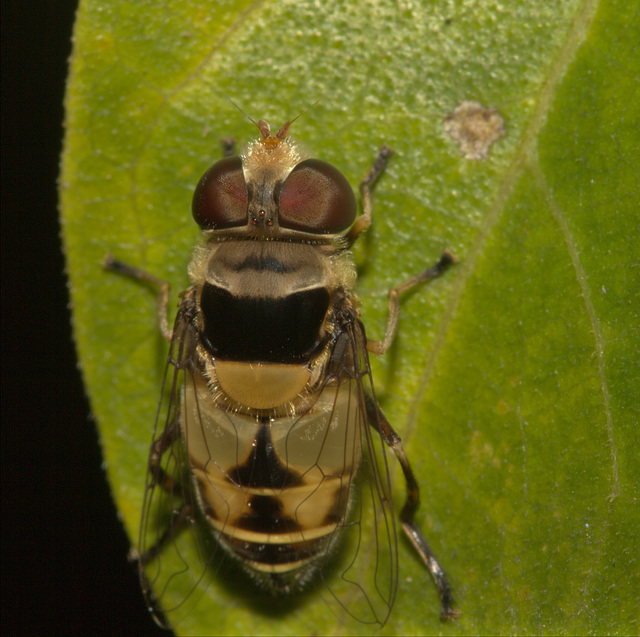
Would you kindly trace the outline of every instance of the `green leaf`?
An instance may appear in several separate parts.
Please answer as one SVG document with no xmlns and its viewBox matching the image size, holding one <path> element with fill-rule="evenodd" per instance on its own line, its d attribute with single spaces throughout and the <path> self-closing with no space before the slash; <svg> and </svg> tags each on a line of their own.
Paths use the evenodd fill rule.
<svg viewBox="0 0 640 637">
<path fill-rule="evenodd" d="M 308 109 L 291 131 L 315 155 L 338 166 L 356 187 L 382 142 L 397 151 L 375 194 L 374 226 L 356 249 L 364 321 L 374 339 L 384 332 L 387 289 L 432 263 L 446 246 L 457 254 L 461 263 L 438 281 L 404 296 L 398 341 L 374 370 L 382 405 L 402 437 L 421 485 L 423 506 L 417 518 L 451 578 L 462 617 L 452 625 L 438 622 L 438 598 L 428 575 L 406 542 L 400 541 L 400 583 L 395 609 L 382 632 L 359 624 L 337 625 L 318 595 L 306 595 L 287 612 L 269 611 L 213 577 L 194 614 L 175 627 L 181 634 L 637 633 L 640 614 L 638 552 L 640 477 L 638 463 L 640 196 L 638 6 L 621 0 L 560 0 L 396 2 L 392 1 L 166 2 L 83 1 L 79 10 L 67 97 L 67 128 L 61 183 L 63 226 L 79 359 L 100 431 L 109 480 L 129 535 L 136 543 L 150 437 L 167 348 L 157 330 L 154 293 L 136 282 L 101 271 L 106 252 L 170 281 L 174 297 L 188 284 L 186 268 L 198 234 L 189 214 L 192 189 L 203 171 L 220 156 L 220 139 L 252 140 L 258 132 L 227 100 L 232 99 L 251 115 L 278 125 Z M 482 160 L 466 159 L 444 129 L 444 119 L 462 101 L 478 101 L 504 117 L 507 133 Z M 393 471 L 397 507 L 404 497 L 401 475 Z"/>
</svg>

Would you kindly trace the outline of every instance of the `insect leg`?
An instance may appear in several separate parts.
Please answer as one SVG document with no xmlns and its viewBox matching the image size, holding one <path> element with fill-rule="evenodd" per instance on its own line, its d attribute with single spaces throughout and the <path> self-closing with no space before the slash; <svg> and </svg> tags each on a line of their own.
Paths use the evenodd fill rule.
<svg viewBox="0 0 640 637">
<path fill-rule="evenodd" d="M 384 354 L 390 346 L 395 336 L 399 319 L 400 303 L 400 294 L 409 289 L 420 284 L 431 280 L 439 276 L 452 264 L 457 263 L 457 259 L 450 251 L 445 250 L 439 260 L 431 267 L 401 284 L 393 288 L 389 292 L 388 305 L 388 317 L 385 335 L 383 341 L 371 340 L 367 340 L 367 347 L 368 351 L 380 355 Z"/>
<path fill-rule="evenodd" d="M 165 428 L 161 436 L 154 441 L 151 448 L 148 465 L 149 475 L 147 489 L 153 486 L 157 486 L 171 495 L 186 501 L 178 510 L 173 511 L 169 525 L 159 538 L 148 548 L 141 553 L 136 551 L 131 554 L 131 559 L 137 559 L 141 566 L 148 564 L 161 552 L 163 548 L 175 535 L 180 529 L 193 520 L 193 507 L 188 503 L 193 501 L 191 497 L 185 498 L 185 492 L 190 492 L 191 484 L 184 485 L 170 476 L 162 465 L 163 455 L 180 439 L 180 428 L 178 420 L 174 418 L 172 422 Z"/>
<path fill-rule="evenodd" d="M 170 523 L 162 534 L 153 545 L 142 553 L 134 549 L 130 550 L 129 561 L 138 561 L 141 566 L 146 566 L 158 556 L 165 546 L 175 535 L 179 530 L 192 521 L 193 517 L 192 507 L 188 504 L 184 504 L 179 511 L 173 511 Z"/>
<path fill-rule="evenodd" d="M 407 490 L 407 498 L 399 516 L 403 531 L 430 572 L 437 587 L 441 600 L 441 620 L 453 619 L 461 614 L 454 607 L 454 602 L 452 590 L 445 573 L 414 518 L 419 505 L 419 486 L 416 480 L 398 434 L 395 431 L 373 398 L 367 396 L 366 406 L 369 424 L 381 434 L 385 442 L 392 450 L 400 463 L 405 478 Z"/>
<path fill-rule="evenodd" d="M 151 484 L 160 486 L 163 490 L 172 495 L 181 496 L 184 494 L 185 488 L 183 484 L 173 479 L 166 471 L 162 465 L 162 458 L 165 452 L 170 449 L 175 442 L 180 438 L 180 429 L 178 420 L 174 418 L 173 422 L 166 427 L 160 437 L 155 440 L 152 445 L 148 462 L 148 468 Z"/>
<path fill-rule="evenodd" d="M 393 151 L 384 144 L 380 149 L 377 157 L 367 174 L 360 184 L 360 188 L 362 203 L 362 214 L 356 220 L 345 237 L 349 247 L 363 233 L 367 230 L 371 223 L 373 202 L 373 187 L 378 178 L 384 170 Z"/>
<path fill-rule="evenodd" d="M 169 283 L 143 270 L 114 259 L 111 254 L 106 254 L 102 267 L 106 270 L 113 271 L 151 284 L 158 288 L 157 303 L 157 312 L 159 327 L 162 334 L 165 339 L 170 342 L 172 338 L 172 332 L 169 328 L 167 312 L 169 295 Z"/>
</svg>

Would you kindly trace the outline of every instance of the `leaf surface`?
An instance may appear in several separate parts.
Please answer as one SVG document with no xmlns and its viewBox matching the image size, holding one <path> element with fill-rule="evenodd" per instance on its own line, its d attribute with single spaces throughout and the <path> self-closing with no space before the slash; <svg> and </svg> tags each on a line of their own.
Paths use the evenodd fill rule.
<svg viewBox="0 0 640 637">
<path fill-rule="evenodd" d="M 356 248 L 363 317 L 372 338 L 383 335 L 387 289 L 431 264 L 447 246 L 457 254 L 461 263 L 433 284 L 405 295 L 397 341 L 375 370 L 380 402 L 403 439 L 423 490 L 419 522 L 451 578 L 463 616 L 453 625 L 438 622 L 438 599 L 429 577 L 405 541 L 400 541 L 400 583 L 395 609 L 382 632 L 360 625 L 338 625 L 317 596 L 305 595 L 284 612 L 264 598 L 253 599 L 213 577 L 195 614 L 175 626 L 180 634 L 443 634 L 636 633 L 640 614 L 637 533 L 640 523 L 638 459 L 639 307 L 640 94 L 639 11 L 633 2 L 563 0 L 399 2 L 232 1 L 209 3 L 171 0 L 164 3 L 85 0 L 79 9 L 67 96 L 67 128 L 61 182 L 63 230 L 79 359 L 100 431 L 109 480 L 129 535 L 136 542 L 150 438 L 167 349 L 156 327 L 154 294 L 141 284 L 101 271 L 106 252 L 171 282 L 173 297 L 188 284 L 186 268 L 198 234 L 189 214 L 193 185 L 221 152 L 220 139 L 232 136 L 245 143 L 258 132 L 227 100 L 276 127 L 307 109 L 291 131 L 313 155 L 335 164 L 356 187 L 383 142 L 396 152 L 376 190 L 373 227 Z M 485 160 L 467 160 L 444 129 L 444 119 L 462 101 L 478 101 L 505 119 L 507 135 L 492 145 Z M 399 471 L 393 476 L 398 509 L 404 495 Z"/>
</svg>

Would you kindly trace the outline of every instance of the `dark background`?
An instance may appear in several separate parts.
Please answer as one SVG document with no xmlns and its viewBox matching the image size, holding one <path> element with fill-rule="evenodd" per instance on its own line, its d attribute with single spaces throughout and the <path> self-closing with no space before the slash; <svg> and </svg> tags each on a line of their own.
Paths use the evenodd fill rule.
<svg viewBox="0 0 640 637">
<path fill-rule="evenodd" d="M 145 607 L 137 580 L 136 567 L 127 563 L 128 542 L 117 516 L 103 471 L 97 435 L 76 363 L 70 323 L 64 264 L 59 237 L 56 184 L 62 140 L 63 100 L 76 2 L 65 0 L 2 0 L 2 205 L 1 248 L 2 270 L 2 415 L 1 430 L 2 512 L 1 617 L 3 634 L 125 635 L 169 634 L 156 628 Z"/>
</svg>

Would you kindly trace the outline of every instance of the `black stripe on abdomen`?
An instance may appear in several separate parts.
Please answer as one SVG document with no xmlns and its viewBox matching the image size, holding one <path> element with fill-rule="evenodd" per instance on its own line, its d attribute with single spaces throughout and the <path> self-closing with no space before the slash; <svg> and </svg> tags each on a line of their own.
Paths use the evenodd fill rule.
<svg viewBox="0 0 640 637">
<path fill-rule="evenodd" d="M 322 555 L 326 551 L 330 536 L 323 536 L 308 540 L 294 543 L 256 542 L 249 541 L 226 535 L 221 539 L 233 553 L 243 561 L 250 562 L 253 567 L 264 571 L 275 570 L 283 572 L 300 568 L 301 563 L 307 562 Z M 291 569 L 286 569 L 288 564 Z"/>
<path fill-rule="evenodd" d="M 283 464 L 275 450 L 271 437 L 269 424 L 262 423 L 259 427 L 249 456 L 244 463 L 233 468 L 227 472 L 228 480 L 240 488 L 248 488 L 252 489 L 265 488 L 280 490 L 301 483 L 301 476 L 298 472 L 288 468 Z M 256 510 L 259 505 L 256 501 Z"/>
</svg>

